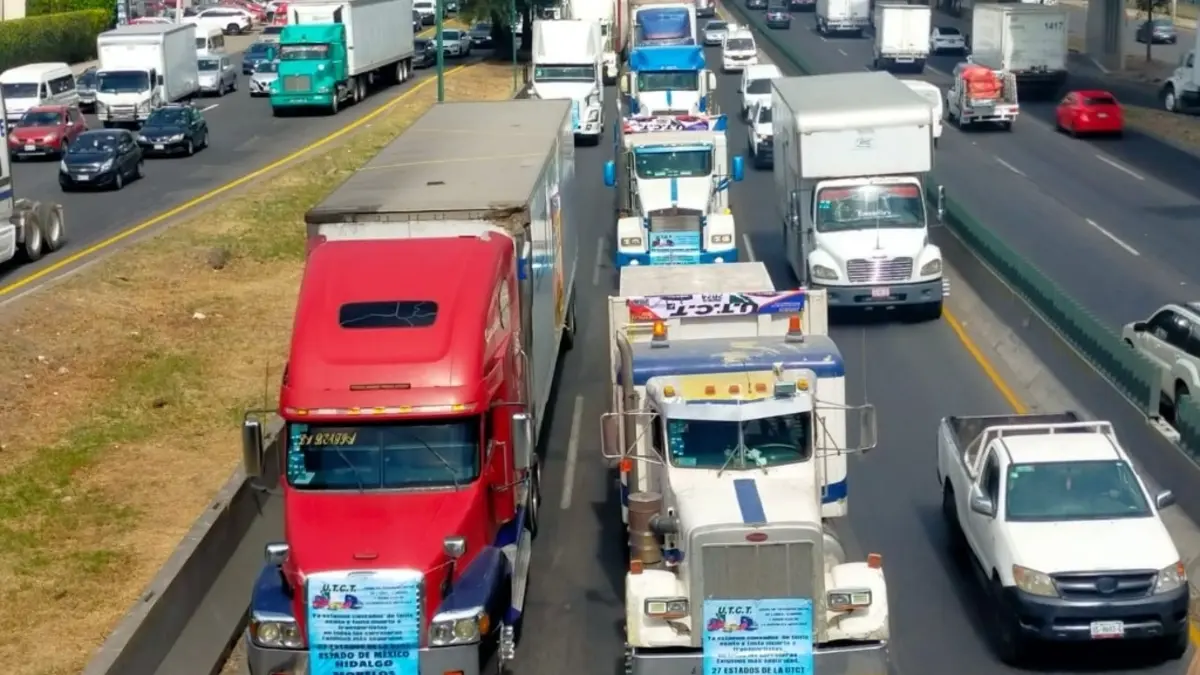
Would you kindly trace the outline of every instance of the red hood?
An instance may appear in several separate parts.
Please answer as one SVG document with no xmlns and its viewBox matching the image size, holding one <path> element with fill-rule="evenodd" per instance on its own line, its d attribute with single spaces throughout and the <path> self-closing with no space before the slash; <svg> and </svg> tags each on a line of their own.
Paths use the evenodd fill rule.
<svg viewBox="0 0 1200 675">
<path fill-rule="evenodd" d="M 318 494 L 288 489 L 285 499 L 285 533 L 289 548 L 287 573 L 298 591 L 295 595 L 296 618 L 303 623 L 305 602 L 302 584 L 295 583 L 304 576 L 315 572 L 352 569 L 409 568 L 425 571 L 428 604 L 424 609 L 426 623 L 436 610 L 447 560 L 443 550 L 444 537 L 455 535 L 467 537 L 468 553 L 462 561 L 464 567 L 485 544 L 487 524 L 486 491 L 477 484 L 457 491 L 419 492 L 383 494 Z"/>
<path fill-rule="evenodd" d="M 58 134 L 62 132 L 62 128 L 57 126 L 23 126 L 14 128 L 10 132 L 10 137 L 16 140 L 23 140 L 29 138 L 35 138 L 39 139 L 52 134 Z"/>
</svg>

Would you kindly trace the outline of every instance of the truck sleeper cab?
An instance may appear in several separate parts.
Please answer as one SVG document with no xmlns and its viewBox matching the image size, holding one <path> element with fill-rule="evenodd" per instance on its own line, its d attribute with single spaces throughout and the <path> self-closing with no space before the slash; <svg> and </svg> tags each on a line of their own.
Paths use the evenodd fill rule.
<svg viewBox="0 0 1200 675">
<path fill-rule="evenodd" d="M 654 46 L 636 48 L 630 54 L 627 71 L 620 78 L 619 87 L 629 115 L 682 115 L 715 114 L 716 74 L 705 68 L 705 58 L 702 46 Z"/>
</svg>

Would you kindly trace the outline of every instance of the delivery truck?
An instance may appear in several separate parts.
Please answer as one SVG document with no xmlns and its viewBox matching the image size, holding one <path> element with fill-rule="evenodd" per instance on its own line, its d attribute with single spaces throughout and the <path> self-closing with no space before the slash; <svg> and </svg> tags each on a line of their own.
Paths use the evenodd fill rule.
<svg viewBox="0 0 1200 675">
<path fill-rule="evenodd" d="M 543 99 L 568 99 L 572 101 L 572 118 L 577 140 L 590 145 L 599 144 L 604 128 L 603 81 L 603 47 L 600 24 L 596 20 L 575 19 L 547 20 L 537 19 L 533 25 L 531 97 Z"/>
<path fill-rule="evenodd" d="M 138 126 L 158 107 L 197 95 L 200 88 L 196 45 L 196 25 L 186 24 L 147 24 L 125 25 L 100 34 L 97 38 L 98 70 L 97 74 L 96 115 L 104 126 Z"/>
<path fill-rule="evenodd" d="M 412 18 L 412 0 L 300 0 L 289 3 L 290 21 L 282 30 L 277 48 L 279 62 L 277 83 L 271 90 L 270 101 L 274 114 L 297 109 L 319 109 L 336 114 L 344 103 L 357 103 L 367 96 L 372 86 L 404 83 L 413 73 L 414 37 Z"/>
<path fill-rule="evenodd" d="M 816 24 L 818 32 L 823 35 L 840 34 L 851 34 L 860 38 L 871 21 L 871 12 L 872 0 L 817 0 L 816 9 Z"/>
<path fill-rule="evenodd" d="M 874 30 L 874 66 L 876 70 L 923 72 L 930 49 L 930 40 L 932 11 L 928 5 L 918 5 L 893 1 L 876 3 L 873 16 Z"/>
<path fill-rule="evenodd" d="M 1010 73 L 1015 77 L 1020 97 L 1029 100 L 1048 100 L 1062 98 L 1067 82 L 1068 20 L 1066 7 L 1058 5 L 1015 4 L 980 4 L 973 8 L 971 38 L 971 63 L 989 68 L 999 73 Z"/>
<path fill-rule="evenodd" d="M 379 671 L 385 653 L 389 672 L 476 673 L 494 651 L 502 669 L 514 658 L 531 562 L 532 540 L 540 528 L 540 466 L 535 450 L 542 439 L 557 363 L 573 339 L 577 243 L 584 202 L 576 178 L 569 101 L 561 100 L 444 103 L 427 112 L 306 215 L 309 246 L 278 405 L 285 440 L 269 471 L 280 474 L 285 541 L 266 545 L 266 559 L 251 595 L 245 641 L 251 675 Z M 264 470 L 261 418 L 251 416 L 243 426 L 244 462 L 251 477 Z M 346 631 L 338 615 L 358 608 L 372 630 Z M 525 631 L 524 649 L 540 649 L 531 642 L 556 638 Z"/>
<path fill-rule="evenodd" d="M 887 72 L 857 72 L 772 79 L 776 195 L 779 215 L 783 223 L 785 252 L 791 269 L 802 285 L 826 289 L 831 308 L 904 309 L 924 318 L 940 318 L 945 291 L 941 250 L 930 243 L 924 185 L 933 162 L 933 121 L 930 103 Z M 938 217 L 942 211 L 939 187 Z"/>
</svg>

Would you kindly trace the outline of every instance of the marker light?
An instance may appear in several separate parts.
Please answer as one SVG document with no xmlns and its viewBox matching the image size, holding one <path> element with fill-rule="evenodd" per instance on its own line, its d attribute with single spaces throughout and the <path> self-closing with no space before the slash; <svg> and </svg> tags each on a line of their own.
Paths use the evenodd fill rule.
<svg viewBox="0 0 1200 675">
<path fill-rule="evenodd" d="M 704 393 L 709 396 L 712 396 L 716 394 L 716 389 L 714 385 L 706 385 Z"/>
<path fill-rule="evenodd" d="M 671 385 L 665 385 L 662 390 L 664 396 L 669 397 L 674 397 L 676 394 L 675 388 Z"/>
<path fill-rule="evenodd" d="M 796 382 L 796 389 L 800 391 L 807 391 L 809 387 L 809 382 L 805 379 L 798 379 Z"/>
<path fill-rule="evenodd" d="M 877 553 L 870 553 L 867 557 L 867 562 L 868 568 L 875 569 L 882 569 L 882 555 Z"/>
<path fill-rule="evenodd" d="M 767 387 L 765 383 L 759 382 L 755 384 L 755 392 L 760 393 L 764 393 L 767 391 Z"/>
<path fill-rule="evenodd" d="M 629 571 L 630 574 L 642 574 L 643 570 L 643 562 L 639 559 L 634 558 L 630 560 L 630 564 Z"/>
<path fill-rule="evenodd" d="M 665 322 L 657 320 L 653 322 L 652 331 L 652 335 L 654 340 L 662 340 L 666 339 L 667 332 Z"/>
<path fill-rule="evenodd" d="M 802 330 L 801 317 L 797 315 L 793 315 L 789 317 L 788 333 L 800 333 Z"/>
<path fill-rule="evenodd" d="M 729 386 L 728 393 L 732 395 L 738 395 L 740 392 L 740 386 L 735 384 Z"/>
<path fill-rule="evenodd" d="M 622 458 L 619 463 L 619 470 L 621 474 L 628 474 L 632 471 L 633 465 L 631 458 Z"/>
</svg>

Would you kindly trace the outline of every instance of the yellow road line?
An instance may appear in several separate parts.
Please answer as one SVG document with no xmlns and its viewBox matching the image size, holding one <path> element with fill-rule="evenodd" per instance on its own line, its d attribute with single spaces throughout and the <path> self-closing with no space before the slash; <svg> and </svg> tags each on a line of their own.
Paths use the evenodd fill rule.
<svg viewBox="0 0 1200 675">
<path fill-rule="evenodd" d="M 371 112 L 326 136 L 284 157 L 207 192 L 124 230 L 12 283 L 0 287 L 0 299 L 18 290 L 59 271 L 97 252 L 108 248 L 136 234 L 186 212 L 219 196 L 246 184 L 261 176 L 292 162 L 302 156 L 324 146 L 364 125 L 387 112 L 414 94 L 437 80 L 430 76 Z M 445 71 L 448 76 L 468 67 L 464 65 Z"/>
</svg>

